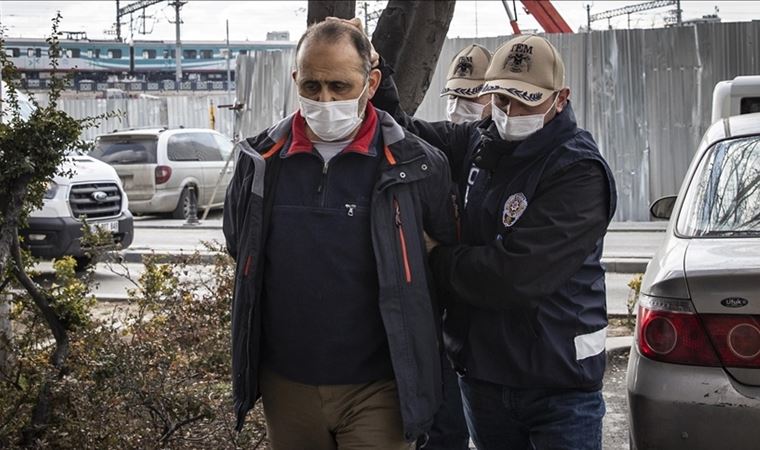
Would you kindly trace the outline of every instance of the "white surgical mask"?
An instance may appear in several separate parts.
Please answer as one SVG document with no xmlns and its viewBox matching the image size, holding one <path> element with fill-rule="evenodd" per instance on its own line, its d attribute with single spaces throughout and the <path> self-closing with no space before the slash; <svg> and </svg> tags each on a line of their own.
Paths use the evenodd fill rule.
<svg viewBox="0 0 760 450">
<path fill-rule="evenodd" d="M 556 95 L 551 107 L 545 113 L 539 114 L 511 117 L 494 103 L 495 96 L 492 94 L 492 117 L 496 125 L 499 134 L 501 138 L 507 141 L 522 141 L 534 133 L 543 128 L 546 115 L 555 107 L 558 96 Z"/>
<path fill-rule="evenodd" d="M 465 100 L 455 96 L 449 96 L 447 103 L 447 116 L 448 120 L 457 123 L 480 120 L 485 105 L 472 101 Z"/>
<path fill-rule="evenodd" d="M 359 102 L 367 89 L 367 84 L 356 99 L 337 101 L 321 102 L 308 99 L 299 95 L 300 110 L 309 127 L 321 140 L 328 142 L 342 140 L 352 133 L 364 119 L 359 114 Z"/>
</svg>

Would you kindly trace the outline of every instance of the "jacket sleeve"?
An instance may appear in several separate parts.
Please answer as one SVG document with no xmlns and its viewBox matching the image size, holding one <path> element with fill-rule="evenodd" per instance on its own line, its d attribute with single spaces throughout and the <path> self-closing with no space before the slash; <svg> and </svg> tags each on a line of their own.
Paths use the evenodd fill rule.
<svg viewBox="0 0 760 450">
<path fill-rule="evenodd" d="M 471 133 L 477 133 L 476 126 L 481 122 L 469 122 L 462 124 L 458 124 L 448 121 L 428 122 L 408 115 L 401 107 L 395 82 L 393 78 L 393 69 L 381 58 L 379 67 L 382 73 L 382 81 L 371 101 L 374 106 L 389 113 L 403 128 L 420 137 L 443 152 L 449 160 L 450 166 L 456 175 L 461 172 L 465 156 L 471 137 Z"/>
<path fill-rule="evenodd" d="M 245 161 L 246 157 L 244 153 L 240 152 L 236 162 L 233 176 L 226 190 L 225 199 L 223 209 L 223 232 L 225 239 L 227 251 L 231 255 L 233 259 L 237 260 L 237 250 L 239 226 L 238 221 L 239 216 L 237 213 L 240 201 L 241 187 L 243 184 Z"/>
<path fill-rule="evenodd" d="M 425 186 L 425 195 L 426 201 L 423 208 L 423 227 L 426 233 L 437 242 L 444 244 L 456 244 L 458 240 L 458 210 L 456 192 L 456 187 L 452 181 L 448 162 L 443 153 L 436 149 L 431 149 L 430 164 L 434 172 Z"/>
<path fill-rule="evenodd" d="M 431 254 L 431 265 L 436 283 L 449 299 L 453 298 L 481 308 L 498 310 L 530 307 L 532 303 L 554 292 L 578 270 L 606 232 L 610 214 L 610 191 L 606 173 L 599 162 L 582 160 L 555 174 L 537 190 L 524 213 L 502 239 L 496 239 L 487 245 L 475 246 L 461 245 L 436 247 Z"/>
</svg>

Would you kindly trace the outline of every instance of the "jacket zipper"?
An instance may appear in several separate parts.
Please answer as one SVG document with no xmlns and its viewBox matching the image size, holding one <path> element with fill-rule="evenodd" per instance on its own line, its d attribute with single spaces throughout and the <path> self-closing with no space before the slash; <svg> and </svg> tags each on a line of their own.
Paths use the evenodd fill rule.
<svg viewBox="0 0 760 450">
<path fill-rule="evenodd" d="M 400 242 L 401 252 L 406 283 L 410 284 L 412 280 L 410 267 L 408 257 L 406 242 L 401 217 L 400 206 L 396 196 L 393 196 L 393 203 L 395 211 L 395 225 L 398 231 L 399 238 Z"/>
<path fill-rule="evenodd" d="M 325 187 L 329 166 L 328 161 L 323 163 L 322 175 L 319 186 L 318 185 L 317 193 L 321 195 L 321 199 L 320 203 L 323 208 L 325 205 L 325 201 L 326 197 L 325 192 Z"/>
</svg>

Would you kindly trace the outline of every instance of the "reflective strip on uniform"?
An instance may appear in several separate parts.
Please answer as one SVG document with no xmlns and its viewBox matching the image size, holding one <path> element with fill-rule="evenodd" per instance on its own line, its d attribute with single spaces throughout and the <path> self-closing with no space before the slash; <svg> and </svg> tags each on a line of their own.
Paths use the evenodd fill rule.
<svg viewBox="0 0 760 450">
<path fill-rule="evenodd" d="M 599 354 L 605 350 L 606 335 L 607 327 L 605 327 L 597 331 L 587 334 L 576 336 L 574 340 L 576 352 L 576 359 L 581 360 Z"/>
</svg>

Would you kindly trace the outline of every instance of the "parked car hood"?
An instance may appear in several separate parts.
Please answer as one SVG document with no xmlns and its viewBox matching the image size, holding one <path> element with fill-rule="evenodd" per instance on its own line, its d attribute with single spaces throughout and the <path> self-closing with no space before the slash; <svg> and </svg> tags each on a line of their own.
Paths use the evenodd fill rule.
<svg viewBox="0 0 760 450">
<path fill-rule="evenodd" d="M 69 155 L 59 167 L 63 171 L 64 175 L 55 175 L 54 182 L 60 185 L 67 185 L 73 182 L 89 182 L 102 181 L 119 183 L 119 179 L 117 174 L 113 167 L 89 156 L 83 155 Z M 72 172 L 73 176 L 70 177 L 65 173 Z"/>
</svg>

